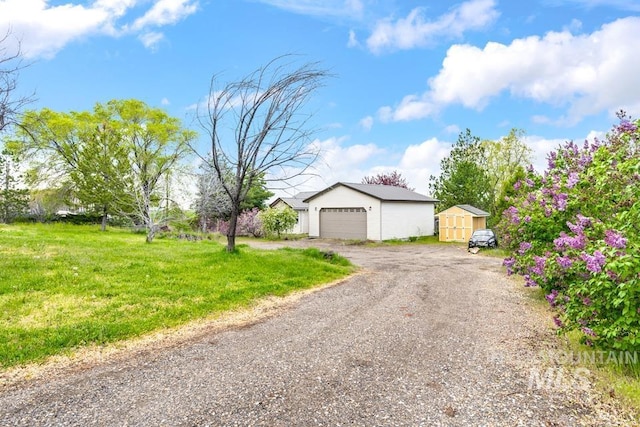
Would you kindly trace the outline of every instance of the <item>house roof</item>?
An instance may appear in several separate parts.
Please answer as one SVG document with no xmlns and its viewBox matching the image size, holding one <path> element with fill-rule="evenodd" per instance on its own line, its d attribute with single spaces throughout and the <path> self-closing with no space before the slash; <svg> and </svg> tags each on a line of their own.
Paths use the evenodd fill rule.
<svg viewBox="0 0 640 427">
<path fill-rule="evenodd" d="M 487 212 L 468 204 L 463 204 L 461 205 L 457 205 L 455 206 L 466 211 L 474 215 L 474 216 L 483 217 L 487 217 L 491 214 Z"/>
<path fill-rule="evenodd" d="M 312 191 L 302 192 L 298 193 L 293 197 L 282 197 L 278 198 L 270 204 L 270 208 L 274 206 L 280 201 L 285 203 L 295 210 L 304 210 L 308 209 L 308 203 L 304 202 L 304 200 L 316 194 L 316 192 Z"/>
<path fill-rule="evenodd" d="M 420 194 L 408 189 L 395 186 L 386 185 L 368 184 L 339 182 L 305 199 L 304 202 L 308 202 L 312 199 L 328 192 L 340 186 L 344 186 L 353 190 L 370 196 L 383 201 L 414 202 L 430 203 L 437 202 L 436 199 Z"/>
</svg>

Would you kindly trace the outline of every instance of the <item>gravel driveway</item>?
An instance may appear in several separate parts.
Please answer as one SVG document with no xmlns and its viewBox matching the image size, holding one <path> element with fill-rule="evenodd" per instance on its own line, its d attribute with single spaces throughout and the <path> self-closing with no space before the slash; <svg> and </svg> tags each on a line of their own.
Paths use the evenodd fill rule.
<svg viewBox="0 0 640 427">
<path fill-rule="evenodd" d="M 531 426 L 630 425 L 612 406 L 601 403 L 589 386 L 588 372 L 574 375 L 574 367 L 543 360 L 542 354 L 551 354 L 556 339 L 546 318 L 518 284 L 505 278 L 499 258 L 468 254 L 462 247 L 421 245 L 372 247 L 344 246 L 317 240 L 314 245 L 340 252 L 362 267 L 362 272 L 341 283 L 304 296 L 276 314 L 247 326 L 214 330 L 164 346 L 148 345 L 147 349 L 50 376 L 6 387 L 0 394 L 0 426 L 126 426 L 341 426 Z M 581 381 L 542 381 L 549 367 Z"/>
</svg>

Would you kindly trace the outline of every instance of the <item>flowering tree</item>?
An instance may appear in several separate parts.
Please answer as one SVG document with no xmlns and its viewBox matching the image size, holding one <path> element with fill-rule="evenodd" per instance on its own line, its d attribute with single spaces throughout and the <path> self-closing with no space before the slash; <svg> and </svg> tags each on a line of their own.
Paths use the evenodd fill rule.
<svg viewBox="0 0 640 427">
<path fill-rule="evenodd" d="M 408 189 L 413 191 L 415 189 L 409 187 L 407 182 L 405 178 L 398 171 L 394 170 L 393 172 L 389 173 L 380 173 L 374 176 L 366 176 L 362 179 L 362 183 L 365 184 L 386 185 L 395 186 Z"/>
<path fill-rule="evenodd" d="M 503 236 L 502 241 L 512 252 L 512 256 L 505 260 L 508 272 L 523 275 L 526 286 L 539 286 L 547 293 L 546 298 L 557 311 L 554 321 L 561 331 L 580 329 L 585 343 L 605 348 L 624 350 L 640 350 L 640 259 L 637 255 L 640 248 L 640 140 L 640 120 L 632 121 L 620 112 L 620 124 L 612 129 L 605 140 L 599 140 L 579 146 L 570 141 L 548 156 L 548 167 L 543 175 L 538 175 L 530 168 L 525 178 L 514 183 L 515 194 L 510 197 L 511 206 L 505 211 L 499 227 Z"/>
</svg>

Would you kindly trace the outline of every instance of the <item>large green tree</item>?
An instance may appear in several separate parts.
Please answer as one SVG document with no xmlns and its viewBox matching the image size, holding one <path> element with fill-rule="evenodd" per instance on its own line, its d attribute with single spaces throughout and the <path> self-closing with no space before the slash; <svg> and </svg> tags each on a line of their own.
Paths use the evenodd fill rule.
<svg viewBox="0 0 640 427">
<path fill-rule="evenodd" d="M 92 207 L 103 214 L 103 223 L 110 211 L 130 216 L 147 229 L 147 241 L 151 243 L 163 219 L 161 207 L 165 195 L 160 187 L 172 170 L 188 152 L 188 143 L 195 138 L 195 132 L 183 128 L 179 120 L 170 116 L 161 109 L 153 108 L 138 100 L 112 100 L 105 104 L 97 103 L 92 112 L 80 112 L 60 113 L 48 109 L 26 112 L 17 133 L 18 138 L 12 146 L 24 154 L 31 154 L 33 170 L 30 176 L 43 183 L 68 182 L 73 191 L 74 197 L 87 207 Z"/>
<path fill-rule="evenodd" d="M 134 204 L 134 214 L 144 225 L 147 231 L 147 243 L 152 241 L 162 222 L 167 220 L 163 210 L 154 209 L 167 203 L 161 187 L 162 182 L 189 152 L 189 143 L 197 137 L 194 131 L 183 128 L 179 119 L 171 117 L 163 110 L 150 107 L 141 101 L 131 99 L 129 100 L 112 100 L 104 106 L 128 148 L 131 171 L 131 189 L 130 194 Z"/>
<path fill-rule="evenodd" d="M 456 143 L 452 147 L 450 154 L 441 161 L 440 166 L 441 172 L 439 176 L 431 176 L 429 185 L 430 191 L 436 199 L 440 201 L 438 210 L 441 211 L 458 204 L 469 204 L 484 210 L 489 210 L 491 205 L 491 197 L 493 189 L 486 170 L 486 163 L 485 150 L 479 138 L 471 133 L 467 128 L 465 132 L 461 132 Z"/>
<path fill-rule="evenodd" d="M 509 134 L 497 140 L 484 140 L 481 144 L 484 150 L 486 170 L 486 175 L 492 190 L 489 196 L 489 210 L 493 222 L 498 221 L 503 209 L 504 204 L 500 199 L 505 183 L 513 180 L 514 175 L 518 174 L 531 163 L 532 157 L 532 150 L 527 146 L 523 140 L 525 133 L 522 129 L 514 128 L 510 130 Z"/>
</svg>

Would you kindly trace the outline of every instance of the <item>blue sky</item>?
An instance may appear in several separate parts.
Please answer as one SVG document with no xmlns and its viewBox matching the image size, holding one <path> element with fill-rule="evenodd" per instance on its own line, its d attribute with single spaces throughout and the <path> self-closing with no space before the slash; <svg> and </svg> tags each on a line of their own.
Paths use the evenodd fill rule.
<svg viewBox="0 0 640 427">
<path fill-rule="evenodd" d="M 312 125 L 322 129 L 316 142 L 323 150 L 323 159 L 315 167 L 316 176 L 292 190 L 319 190 L 338 181 L 360 182 L 364 176 L 398 169 L 418 192 L 428 193 L 428 176 L 438 173 L 440 161 L 465 127 L 482 139 L 498 139 L 515 126 L 526 131 L 526 141 L 536 153 L 534 164 L 541 170 L 546 153 L 568 138 L 578 141 L 605 133 L 616 121 L 614 112 L 623 109 L 637 118 L 640 105 L 640 0 L 535 0 L 527 1 L 469 0 L 464 2 L 393 0 L 0 0 L 0 33 L 11 30 L 13 36 L 20 39 L 24 56 L 31 65 L 20 73 L 20 91 L 36 93 L 37 101 L 30 107 L 69 111 L 90 110 L 95 103 L 118 98 L 136 98 L 166 111 L 200 132 L 192 121 L 193 107 L 207 96 L 211 76 L 218 73 L 223 81 L 237 80 L 277 56 L 289 53 L 302 55 L 302 60 L 318 61 L 335 75 L 316 94 L 309 107 L 316 112 Z"/>
</svg>

